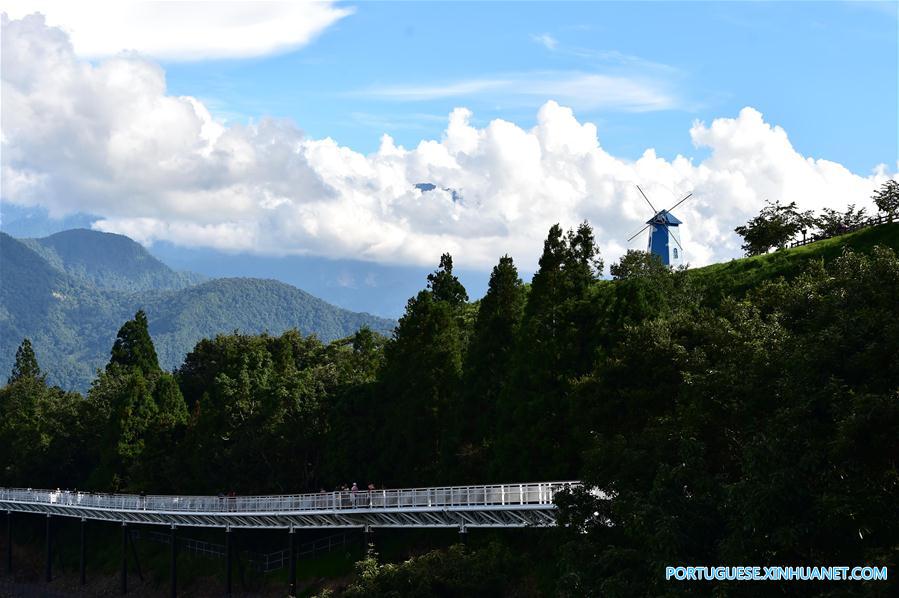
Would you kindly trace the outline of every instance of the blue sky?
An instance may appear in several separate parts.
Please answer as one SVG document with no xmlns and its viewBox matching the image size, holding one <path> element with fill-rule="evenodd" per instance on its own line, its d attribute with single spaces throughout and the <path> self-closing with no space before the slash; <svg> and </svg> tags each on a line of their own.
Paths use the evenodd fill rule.
<svg viewBox="0 0 899 598">
<path fill-rule="evenodd" d="M 128 235 L 176 266 L 213 275 L 277 277 L 346 307 L 397 316 L 445 250 L 452 253 L 473 298 L 483 293 L 491 266 L 508 252 L 527 279 L 535 268 L 548 226 L 592 222 L 607 265 L 631 248 L 645 248 L 646 239 L 626 240 L 649 216 L 634 186 L 639 183 L 659 205 L 693 193 L 678 212 L 687 263 L 696 266 L 740 256 L 740 241 L 732 230 L 757 213 L 766 200 L 797 201 L 802 209 L 870 207 L 870 193 L 899 170 L 897 2 L 557 2 L 91 3 L 3 0 L 2 200 L 0 226 L 16 235 L 44 234 L 76 224 Z M 437 188 L 425 193 L 415 186 L 426 181 Z"/>
<path fill-rule="evenodd" d="M 218 115 L 235 120 L 257 119 L 262 115 L 291 118 L 312 137 L 330 137 L 361 152 L 374 152 L 384 131 L 406 147 L 440 136 L 450 110 L 461 105 L 473 110 L 477 124 L 501 117 L 529 128 L 546 96 L 521 96 L 513 92 L 474 92 L 422 100 L 377 95 L 386 88 L 446 87 L 472 81 L 488 81 L 514 76 L 541 78 L 548 72 L 573 75 L 598 73 L 641 77 L 658 82 L 675 100 L 668 109 L 645 111 L 590 106 L 589 95 L 573 105 L 580 119 L 598 123 L 601 145 L 615 154 L 636 159 L 649 146 L 671 159 L 678 153 L 698 156 L 687 133 L 691 121 L 735 114 L 746 105 L 759 109 L 767 119 L 786 128 L 796 149 L 803 154 L 835 160 L 860 173 L 897 159 L 897 28 L 895 4 L 850 2 L 688 2 L 460 3 L 366 2 L 353 5 L 355 13 L 337 23 L 307 48 L 281 55 L 255 59 L 165 63 L 170 91 L 205 99 Z"/>
</svg>

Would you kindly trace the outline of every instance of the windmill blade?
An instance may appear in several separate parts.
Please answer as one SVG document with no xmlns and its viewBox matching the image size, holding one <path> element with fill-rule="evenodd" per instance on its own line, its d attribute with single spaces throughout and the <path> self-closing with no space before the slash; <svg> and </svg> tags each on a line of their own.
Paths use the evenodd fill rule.
<svg viewBox="0 0 899 598">
<path fill-rule="evenodd" d="M 651 225 L 647 224 L 641 229 L 627 240 L 628 243 L 638 236 L 650 226 Z"/>
<path fill-rule="evenodd" d="M 665 228 L 668 233 L 669 238 L 673 239 L 681 250 L 683 252 L 684 250 L 676 236 L 672 234 L 669 227 L 667 223 L 664 223 Z"/>
<path fill-rule="evenodd" d="M 666 211 L 670 213 L 673 209 L 681 204 L 693 195 L 692 192 L 685 197 L 679 201 L 670 208 L 669 207 Z"/>
<path fill-rule="evenodd" d="M 658 209 L 657 211 L 652 204 L 648 199 L 648 198 L 642 190 L 639 185 L 636 185 L 637 188 L 646 201 L 650 206 L 652 208 L 653 212 L 654 215 L 658 213 Z"/>
</svg>

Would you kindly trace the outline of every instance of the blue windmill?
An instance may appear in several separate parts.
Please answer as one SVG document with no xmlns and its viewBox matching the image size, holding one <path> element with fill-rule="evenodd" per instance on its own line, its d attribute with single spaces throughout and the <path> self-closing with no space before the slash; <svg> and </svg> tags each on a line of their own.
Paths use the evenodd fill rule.
<svg viewBox="0 0 899 598">
<path fill-rule="evenodd" d="M 653 211 L 653 216 L 642 229 L 628 239 L 628 243 L 649 228 L 648 252 L 658 256 L 663 264 L 676 267 L 682 264 L 685 258 L 682 246 L 679 239 L 679 225 L 683 223 L 670 212 L 693 195 L 691 193 L 666 210 L 656 210 L 638 184 L 636 186 Z"/>
</svg>

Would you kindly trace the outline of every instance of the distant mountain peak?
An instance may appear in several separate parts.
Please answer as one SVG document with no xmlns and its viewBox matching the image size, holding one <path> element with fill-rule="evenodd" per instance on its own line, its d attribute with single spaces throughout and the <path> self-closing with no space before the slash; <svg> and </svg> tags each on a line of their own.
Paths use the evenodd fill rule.
<svg viewBox="0 0 899 598">
<path fill-rule="evenodd" d="M 414 184 L 414 187 L 423 193 L 431 192 L 438 189 L 437 185 L 427 182 Z M 444 191 L 450 193 L 454 203 L 459 203 L 462 199 L 462 193 L 456 190 L 449 188 L 440 188 Z"/>
<path fill-rule="evenodd" d="M 142 245 L 123 235 L 81 228 L 62 231 L 39 239 L 23 239 L 22 242 L 43 257 L 54 267 L 78 279 L 102 289 L 129 292 L 153 290 L 178 290 L 202 282 L 205 278 L 198 274 L 174 271 L 149 253 Z"/>
</svg>

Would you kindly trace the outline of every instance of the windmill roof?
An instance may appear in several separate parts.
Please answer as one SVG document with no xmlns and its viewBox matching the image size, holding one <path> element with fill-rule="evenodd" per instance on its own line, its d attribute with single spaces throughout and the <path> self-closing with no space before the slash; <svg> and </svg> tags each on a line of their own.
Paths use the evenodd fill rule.
<svg viewBox="0 0 899 598">
<path fill-rule="evenodd" d="M 660 224 L 664 223 L 670 226 L 676 226 L 683 223 L 666 210 L 661 210 L 650 220 L 645 224 Z"/>
</svg>

